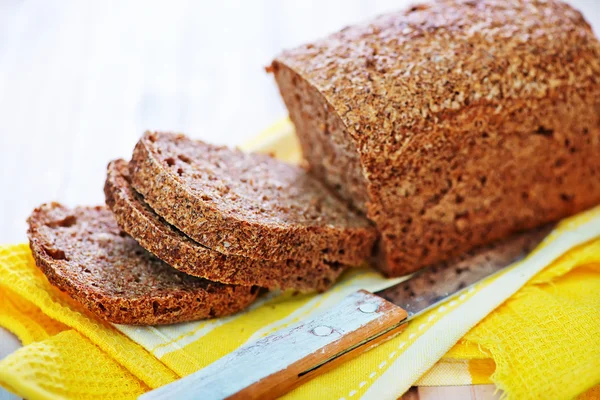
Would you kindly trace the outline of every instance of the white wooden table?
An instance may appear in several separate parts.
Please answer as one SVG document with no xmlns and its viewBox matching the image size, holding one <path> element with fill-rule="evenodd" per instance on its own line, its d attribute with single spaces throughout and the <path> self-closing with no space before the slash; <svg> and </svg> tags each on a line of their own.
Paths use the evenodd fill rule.
<svg viewBox="0 0 600 400">
<path fill-rule="evenodd" d="M 0 244 L 25 241 L 25 219 L 33 208 L 43 202 L 57 200 L 70 205 L 104 203 L 103 184 L 107 161 L 119 157 L 128 157 L 136 140 L 145 129 L 175 130 L 216 143 L 234 145 L 255 134 L 286 113 L 273 80 L 263 69 L 280 50 L 317 38 L 344 26 L 405 5 L 407 0 L 218 1 L 68 1 L 0 0 Z M 420 388 L 420 398 L 491 398 L 493 390 L 485 386 L 466 388 Z M 596 29 L 600 32 L 600 3 L 595 0 L 573 0 L 573 4 L 580 9 Z M 9 333 L 0 330 L 0 359 L 19 345 Z M 0 390 L 0 400 L 8 395 Z"/>
</svg>

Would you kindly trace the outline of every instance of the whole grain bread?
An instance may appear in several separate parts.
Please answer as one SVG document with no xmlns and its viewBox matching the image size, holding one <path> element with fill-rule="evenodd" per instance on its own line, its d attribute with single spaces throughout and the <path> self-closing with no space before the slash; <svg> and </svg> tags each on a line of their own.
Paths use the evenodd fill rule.
<svg viewBox="0 0 600 400">
<path fill-rule="evenodd" d="M 143 247 L 170 265 L 188 274 L 224 283 L 268 288 L 293 289 L 304 292 L 317 290 L 324 291 L 334 283 L 344 269 L 342 265 L 334 262 L 316 261 L 302 261 L 288 260 L 275 262 L 258 260 L 236 256 L 227 256 L 196 243 L 156 214 L 131 187 L 127 162 L 122 159 L 110 162 L 107 169 L 107 177 L 104 190 L 107 204 L 113 212 L 118 225 Z"/>
<path fill-rule="evenodd" d="M 114 323 L 144 325 L 165 324 L 228 315 L 243 309 L 257 297 L 258 287 L 226 285 L 190 276 L 172 268 L 146 251 L 119 229 L 110 211 L 104 207 L 79 207 L 71 209 L 56 203 L 49 203 L 35 209 L 28 220 L 29 227 L 28 235 L 33 256 L 37 265 L 47 277 L 51 284 L 63 291 L 89 311 L 100 318 Z"/>
<path fill-rule="evenodd" d="M 355 266 L 371 255 L 377 232 L 367 219 L 351 211 L 346 204 L 335 197 L 317 180 L 303 169 L 277 160 L 267 155 L 246 153 L 189 139 L 183 135 L 147 131 L 136 145 L 130 165 L 131 184 L 156 213 L 200 244 L 224 254 L 274 261 L 291 259 L 304 260 L 316 260 L 325 259 Z"/>
<path fill-rule="evenodd" d="M 390 275 L 401 275 L 438 262 L 519 231 L 570 215 L 600 202 L 600 45 L 581 13 L 559 1 L 494 0 L 440 0 L 382 16 L 370 22 L 346 28 L 326 38 L 282 53 L 271 66 L 313 174 L 375 222 L 382 236 L 379 268 Z"/>
</svg>

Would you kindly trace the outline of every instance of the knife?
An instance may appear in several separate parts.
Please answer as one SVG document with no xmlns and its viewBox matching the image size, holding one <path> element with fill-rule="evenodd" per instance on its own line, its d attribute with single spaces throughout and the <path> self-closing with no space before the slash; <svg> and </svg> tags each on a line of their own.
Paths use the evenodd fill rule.
<svg viewBox="0 0 600 400">
<path fill-rule="evenodd" d="M 274 398 L 284 394 L 306 381 L 317 376 L 399 334 L 414 317 L 457 296 L 485 278 L 498 273 L 508 266 L 522 259 L 544 239 L 554 226 L 554 224 L 517 234 L 507 239 L 472 251 L 453 261 L 427 268 L 416 273 L 407 280 L 374 293 L 360 290 L 348 296 L 335 306 L 310 320 L 306 320 L 241 347 L 191 375 L 140 396 L 140 400 L 177 399 L 235 399 Z"/>
</svg>

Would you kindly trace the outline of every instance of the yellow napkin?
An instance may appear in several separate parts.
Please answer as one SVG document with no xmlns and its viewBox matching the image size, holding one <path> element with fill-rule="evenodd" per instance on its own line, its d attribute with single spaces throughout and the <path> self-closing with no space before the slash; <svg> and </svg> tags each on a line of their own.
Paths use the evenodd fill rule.
<svg viewBox="0 0 600 400">
<path fill-rule="evenodd" d="M 398 397 L 412 385 L 439 385 L 495 383 L 509 399 L 568 399 L 586 392 L 583 396 L 593 398 L 599 391 L 593 387 L 600 383 L 600 211 L 599 207 L 565 220 L 532 255 L 500 276 L 484 282 L 454 301 L 430 311 L 411 322 L 407 330 L 394 339 L 291 392 L 286 398 L 374 399 Z M 332 290 L 319 295 L 267 294 L 246 311 L 227 318 L 161 327 L 138 327 L 106 324 L 87 314 L 68 298 L 50 285 L 35 266 L 27 245 L 0 246 L 0 325 L 15 333 L 26 345 L 0 362 L 0 385 L 26 398 L 131 398 L 199 369 L 245 343 L 320 312 L 356 289 L 378 290 L 403 279 L 385 279 L 373 271 L 362 268 L 348 272 Z M 274 151 L 279 157 L 295 161 L 299 154 L 290 123 L 284 120 L 246 146 L 247 150 Z"/>
</svg>

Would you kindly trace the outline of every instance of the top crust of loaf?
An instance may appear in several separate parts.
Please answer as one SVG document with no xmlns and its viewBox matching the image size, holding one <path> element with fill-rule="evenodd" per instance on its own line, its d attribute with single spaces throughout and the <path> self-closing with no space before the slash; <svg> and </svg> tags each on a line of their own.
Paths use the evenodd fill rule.
<svg viewBox="0 0 600 400">
<path fill-rule="evenodd" d="M 344 203 L 336 198 L 320 183 L 303 169 L 278 161 L 267 155 L 250 154 L 193 140 L 181 135 L 148 131 L 136 145 L 130 167 L 132 186 L 140 193 L 155 212 L 199 243 L 227 255 L 235 255 L 258 259 L 275 260 L 295 259 L 302 260 L 326 259 L 352 265 L 358 264 L 371 254 L 378 233 L 366 219 L 350 211 Z"/>
<path fill-rule="evenodd" d="M 132 239 L 119 229 L 110 211 L 104 207 L 79 207 L 70 209 L 57 203 L 50 203 L 36 208 L 28 220 L 29 227 L 28 234 L 33 256 L 37 264 L 52 284 L 62 290 L 96 316 L 114 323 L 144 325 L 165 324 L 230 314 L 241 310 L 254 300 L 257 295 L 256 288 L 220 284 L 181 273 L 148 253 Z"/>
<path fill-rule="evenodd" d="M 285 65 L 309 81 L 322 94 L 342 118 L 352 136 L 364 144 L 358 150 L 386 154 L 386 146 L 394 143 L 377 136 L 395 136 L 395 141 L 400 144 L 411 137 L 407 129 L 417 129 L 436 124 L 447 115 L 477 103 L 496 103 L 503 100 L 529 98 L 533 102 L 562 86 L 580 85 L 584 87 L 597 82 L 600 75 L 600 47 L 589 25 L 578 11 L 561 1 L 475 0 L 443 0 L 425 4 L 416 5 L 406 10 L 383 15 L 368 23 L 348 27 L 326 38 L 282 53 L 274 62 L 272 69 Z"/>
<path fill-rule="evenodd" d="M 105 185 L 106 202 L 110 207 L 119 226 L 135 239 L 140 245 L 174 267 L 188 274 L 228 284 L 234 284 L 269 288 L 292 289 L 303 291 L 323 291 L 332 285 L 343 271 L 344 267 L 336 263 L 301 261 L 290 260 L 275 262 L 232 256 L 227 256 L 196 243 L 157 215 L 153 211 L 133 189 L 130 185 L 127 161 L 117 160 L 110 163 L 107 168 L 107 177 Z"/>
</svg>

